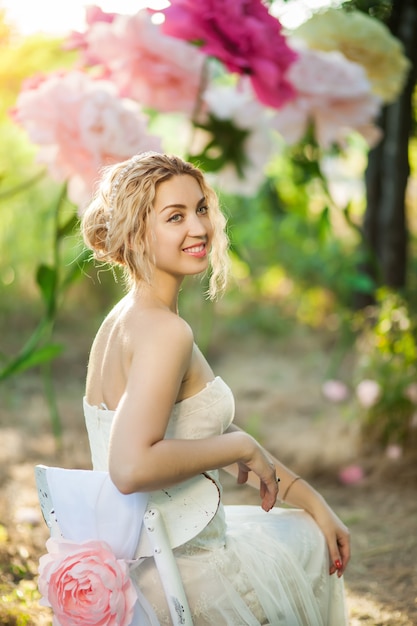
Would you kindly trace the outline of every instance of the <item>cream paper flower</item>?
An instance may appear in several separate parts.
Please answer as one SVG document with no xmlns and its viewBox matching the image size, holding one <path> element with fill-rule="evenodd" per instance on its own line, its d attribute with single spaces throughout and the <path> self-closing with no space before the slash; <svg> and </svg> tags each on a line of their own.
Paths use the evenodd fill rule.
<svg viewBox="0 0 417 626">
<path fill-rule="evenodd" d="M 411 65 L 404 53 L 402 43 L 390 33 L 389 29 L 381 22 L 359 11 L 346 11 L 332 8 L 322 12 L 317 12 L 308 20 L 291 33 L 302 40 L 311 48 L 327 51 L 338 50 L 348 59 L 362 65 L 366 71 L 369 80 L 372 86 L 372 91 L 386 103 L 391 103 L 399 96 L 404 86 Z"/>
</svg>

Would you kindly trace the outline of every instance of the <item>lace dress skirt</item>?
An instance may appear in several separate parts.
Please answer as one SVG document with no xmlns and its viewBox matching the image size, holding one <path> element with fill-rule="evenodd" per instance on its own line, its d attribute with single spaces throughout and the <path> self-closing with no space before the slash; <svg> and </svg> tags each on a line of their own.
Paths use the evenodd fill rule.
<svg viewBox="0 0 417 626">
<path fill-rule="evenodd" d="M 189 543 L 175 550 L 177 560 L 188 599 L 195 626 L 343 626 L 348 623 L 345 609 L 343 580 L 329 575 L 328 550 L 323 535 L 312 518 L 304 511 L 276 508 L 267 513 L 257 506 L 221 506 L 216 516 L 204 531 Z M 132 574 L 139 587 L 152 606 L 162 626 L 172 624 L 159 577 L 151 557 L 140 564 Z"/>
</svg>

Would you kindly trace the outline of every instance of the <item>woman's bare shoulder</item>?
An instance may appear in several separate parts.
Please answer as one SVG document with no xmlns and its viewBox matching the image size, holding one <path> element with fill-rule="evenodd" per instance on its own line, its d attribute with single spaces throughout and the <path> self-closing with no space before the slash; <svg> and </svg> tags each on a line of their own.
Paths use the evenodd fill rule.
<svg viewBox="0 0 417 626">
<path fill-rule="evenodd" d="M 144 354 L 165 352 L 166 356 L 173 351 L 178 351 L 185 357 L 192 352 L 194 341 L 193 333 L 189 324 L 177 314 L 156 304 L 145 304 L 132 298 L 125 297 L 109 312 L 97 334 L 94 347 L 107 351 L 111 345 L 111 352 L 121 350 L 120 355 L 125 367 L 130 364 L 136 355 L 142 359 Z"/>
<path fill-rule="evenodd" d="M 189 324 L 182 318 L 178 315 L 168 310 L 157 307 L 148 307 L 135 313 L 126 316 L 126 324 L 132 334 L 132 339 L 148 342 L 149 341 L 169 341 L 169 344 L 185 343 L 192 346 L 194 342 L 193 332 Z"/>
</svg>

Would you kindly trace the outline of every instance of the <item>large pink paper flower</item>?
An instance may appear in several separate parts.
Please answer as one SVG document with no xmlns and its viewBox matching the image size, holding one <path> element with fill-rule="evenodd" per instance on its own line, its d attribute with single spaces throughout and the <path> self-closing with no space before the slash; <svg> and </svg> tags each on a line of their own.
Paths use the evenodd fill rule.
<svg viewBox="0 0 417 626">
<path fill-rule="evenodd" d="M 280 22 L 270 14 L 261 0 L 235 0 L 226 2 L 222 0 L 171 0 L 171 5 L 164 11 L 166 19 L 161 29 L 167 34 L 187 41 L 201 43 L 200 49 L 206 54 L 217 58 L 232 72 L 249 76 L 258 99 L 265 105 L 278 108 L 295 96 L 294 90 L 286 75 L 288 68 L 296 58 L 296 53 L 288 46 L 285 38 L 282 34 Z"/>
<path fill-rule="evenodd" d="M 129 576 L 129 568 L 125 561 L 116 558 L 107 543 L 98 541 L 89 541 L 78 544 L 70 541 L 49 539 L 46 545 L 49 552 L 40 558 L 38 587 L 43 598 L 42 603 L 53 608 L 54 615 L 53 626 L 72 626 L 76 624 L 81 626 L 129 626 L 132 620 L 137 596 L 134 586 Z"/>
<path fill-rule="evenodd" d="M 130 158 L 135 153 L 147 150 L 160 150 L 160 139 L 147 133 L 147 119 L 135 102 L 119 98 L 114 86 L 107 81 L 97 81 L 78 70 L 64 74 L 53 74 L 24 88 L 18 98 L 13 114 L 14 120 L 24 127 L 32 141 L 40 146 L 37 158 L 39 162 L 44 163 L 52 177 L 59 181 L 68 181 L 68 196 L 79 207 L 80 213 L 89 201 L 101 167 Z"/>
<path fill-rule="evenodd" d="M 381 105 L 380 99 L 372 94 L 370 84 L 362 67 L 348 60 L 340 52 L 325 52 L 301 48 L 299 52 L 299 56 L 287 74 L 297 90 L 297 97 L 291 104 L 287 105 L 275 114 L 273 122 L 274 126 L 289 144 L 295 143 L 301 140 L 307 131 L 309 124 L 313 124 L 316 140 L 323 148 L 328 148 L 333 144 L 342 144 L 350 132 L 356 131 L 362 134 L 369 145 L 374 146 L 380 138 L 380 130 L 373 124 Z"/>
<path fill-rule="evenodd" d="M 64 45 L 65 48 L 69 50 L 76 49 L 83 51 L 83 60 L 86 65 L 94 65 L 100 61 L 91 55 L 88 49 L 88 42 L 85 32 L 72 31 Z M 86 23 L 89 29 L 94 23 L 101 22 L 112 23 L 117 15 L 116 13 L 105 13 L 100 7 L 93 5 L 86 7 Z"/>
<path fill-rule="evenodd" d="M 122 96 L 132 98 L 144 106 L 149 107 L 161 112 L 184 112 L 190 115 L 196 106 L 200 85 L 204 60 L 191 45 L 162 34 L 160 28 L 152 23 L 150 15 L 143 10 L 132 16 L 120 15 L 110 23 L 98 21 L 91 25 L 84 38 L 84 53 L 100 65 L 104 75 L 116 84 Z"/>
</svg>

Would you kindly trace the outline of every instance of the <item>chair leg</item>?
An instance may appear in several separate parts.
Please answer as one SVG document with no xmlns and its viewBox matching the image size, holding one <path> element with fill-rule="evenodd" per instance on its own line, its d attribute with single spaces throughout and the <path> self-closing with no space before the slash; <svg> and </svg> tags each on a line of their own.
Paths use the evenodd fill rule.
<svg viewBox="0 0 417 626">
<path fill-rule="evenodd" d="M 193 626 L 192 617 L 176 561 L 169 543 L 163 519 L 157 508 L 152 507 L 146 511 L 143 522 L 153 549 L 153 554 L 155 562 L 165 593 L 168 603 L 173 625 L 189 626 Z"/>
</svg>

